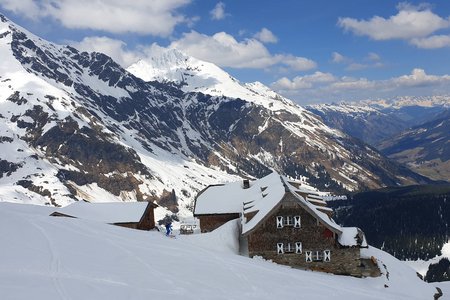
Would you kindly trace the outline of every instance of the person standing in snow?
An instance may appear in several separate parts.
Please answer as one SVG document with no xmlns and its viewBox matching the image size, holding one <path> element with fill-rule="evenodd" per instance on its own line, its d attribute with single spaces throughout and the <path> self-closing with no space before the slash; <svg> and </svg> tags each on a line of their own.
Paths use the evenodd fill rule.
<svg viewBox="0 0 450 300">
<path fill-rule="evenodd" d="M 166 223 L 165 228 L 166 226 L 166 236 L 169 236 L 171 234 L 172 230 L 172 226 L 171 222 L 167 222 L 169 223 Z"/>
</svg>

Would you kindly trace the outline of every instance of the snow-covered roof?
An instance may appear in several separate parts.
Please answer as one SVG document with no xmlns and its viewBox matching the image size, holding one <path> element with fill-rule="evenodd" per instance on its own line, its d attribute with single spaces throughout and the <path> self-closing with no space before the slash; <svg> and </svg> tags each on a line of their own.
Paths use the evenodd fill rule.
<svg viewBox="0 0 450 300">
<path fill-rule="evenodd" d="M 271 197 L 262 197 L 256 201 L 252 201 L 246 205 L 248 209 L 244 207 L 245 213 L 250 212 L 256 212 L 256 214 L 249 222 L 244 222 L 242 228 L 243 228 L 242 233 L 247 234 L 252 230 L 273 210 L 283 197 L 286 191 L 289 191 L 298 201 L 301 206 L 308 212 L 315 217 L 327 227 L 334 232 L 339 234 L 342 232 L 341 227 L 337 224 L 325 213 L 322 211 L 332 211 L 331 209 L 323 206 L 316 206 L 313 201 L 317 202 L 319 196 L 317 192 L 307 187 L 303 188 L 301 184 L 297 182 L 293 182 L 275 172 L 271 174 L 274 178 L 274 182 L 278 188 L 278 194 L 274 195 L 272 193 Z M 311 200 L 309 197 L 311 194 Z"/>
<path fill-rule="evenodd" d="M 58 209 L 54 212 L 86 220 L 90 220 L 112 224 L 113 223 L 139 222 L 150 202 L 122 202 L 100 203 L 92 203 L 80 201 Z M 156 206 L 153 202 L 149 204 Z"/>
<path fill-rule="evenodd" d="M 195 215 L 204 214 L 215 214 L 238 213 L 242 213 L 244 202 L 255 201 L 253 200 L 262 199 L 264 194 L 265 203 L 270 206 L 270 203 L 281 200 L 284 194 L 284 188 L 281 182 L 278 174 L 275 172 L 255 181 L 250 181 L 250 187 L 246 189 L 243 188 L 243 182 L 233 182 L 221 185 L 210 186 L 197 196 L 194 212 Z"/>
<path fill-rule="evenodd" d="M 338 241 L 341 245 L 346 246 L 355 246 L 368 247 L 368 245 L 364 234 L 361 229 L 360 229 L 356 227 L 341 227 L 343 233 L 339 235 Z"/>
</svg>

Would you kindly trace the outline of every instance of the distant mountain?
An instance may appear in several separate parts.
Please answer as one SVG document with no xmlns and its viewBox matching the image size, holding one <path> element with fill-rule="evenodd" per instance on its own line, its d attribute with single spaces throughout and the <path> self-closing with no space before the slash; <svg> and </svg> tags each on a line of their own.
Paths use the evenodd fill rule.
<svg viewBox="0 0 450 300">
<path fill-rule="evenodd" d="M 259 83 L 243 84 L 215 66 L 186 56 L 176 51 L 169 52 L 148 62 L 142 61 L 130 69 L 134 73 L 148 71 L 153 77 L 141 79 L 121 67 L 109 57 L 100 53 L 80 52 L 71 47 L 52 44 L 35 36 L 0 16 L 0 154 L 0 200 L 5 201 L 41 203 L 60 205 L 83 199 L 91 201 L 137 201 L 155 199 L 172 210 L 186 213 L 197 193 L 208 184 L 226 181 L 239 176 L 260 177 L 275 169 L 281 173 L 294 177 L 306 176 L 310 183 L 321 189 L 337 191 L 365 189 L 391 185 L 426 182 L 425 178 L 393 163 L 374 149 L 361 142 L 325 125 L 318 117 Z"/>
<path fill-rule="evenodd" d="M 409 128 L 430 121 L 440 114 L 450 109 L 450 97 L 403 97 L 396 100 L 384 101 L 380 100 L 376 101 L 364 101 L 356 103 L 321 104 L 305 107 L 310 111 L 320 116 L 326 125 L 338 129 L 348 134 L 372 145 L 377 146 L 381 141 L 396 135 Z"/>
<path fill-rule="evenodd" d="M 307 109 L 321 117 L 328 126 L 341 130 L 349 135 L 361 140 L 372 145 L 376 145 L 379 141 L 389 137 L 400 132 L 408 127 L 408 123 L 390 114 L 369 106 L 352 105 L 343 103 L 338 105 L 330 104 L 323 104 L 308 106 Z"/>
<path fill-rule="evenodd" d="M 448 181 L 450 178 L 450 110 L 447 110 L 432 120 L 419 126 L 416 126 L 394 137 L 381 142 L 378 148 L 384 153 L 393 159 L 405 164 L 413 170 L 425 176 L 438 180 L 444 180 Z"/>
</svg>

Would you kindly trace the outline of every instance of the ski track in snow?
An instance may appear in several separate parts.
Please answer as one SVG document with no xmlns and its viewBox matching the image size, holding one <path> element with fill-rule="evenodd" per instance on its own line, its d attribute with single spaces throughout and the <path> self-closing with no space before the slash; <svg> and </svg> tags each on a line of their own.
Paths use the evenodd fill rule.
<svg viewBox="0 0 450 300">
<path fill-rule="evenodd" d="M 179 236 L 175 239 L 167 238 L 161 233 L 154 231 L 148 232 L 124 228 L 81 219 L 58 217 L 50 217 L 51 209 L 32 205 L 0 203 L 0 254 L 4 259 L 0 261 L 0 281 L 1 299 L 31 299 L 35 300 L 54 299 L 144 299 L 228 299 L 325 299 L 344 300 L 379 299 L 390 300 L 431 299 L 435 291 L 433 286 L 420 281 L 413 270 L 392 257 L 378 250 L 370 252 L 386 264 L 391 275 L 388 282 L 385 277 L 361 279 L 293 269 L 260 259 L 251 259 L 237 255 L 238 250 L 236 225 L 222 227 L 212 233 L 187 236 Z M 386 282 L 390 288 L 383 288 Z"/>
<path fill-rule="evenodd" d="M 30 221 L 28 223 L 38 230 L 44 238 L 48 247 L 50 256 L 49 274 L 52 279 L 53 284 L 60 298 L 66 300 L 70 298 L 66 293 L 62 284 L 60 280 L 60 260 L 59 255 L 56 249 L 56 247 L 51 238 L 44 228 L 39 225 L 36 222 Z"/>
</svg>

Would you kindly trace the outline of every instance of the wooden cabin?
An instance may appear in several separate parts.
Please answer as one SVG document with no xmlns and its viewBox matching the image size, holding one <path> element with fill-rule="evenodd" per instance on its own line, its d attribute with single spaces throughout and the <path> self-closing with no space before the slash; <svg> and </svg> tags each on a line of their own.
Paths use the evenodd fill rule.
<svg viewBox="0 0 450 300">
<path fill-rule="evenodd" d="M 100 203 L 92 203 L 80 201 L 58 209 L 49 216 L 68 217 L 83 219 L 105 223 L 124 227 L 142 230 L 150 230 L 155 228 L 154 209 L 158 206 L 152 202 L 122 202 Z"/>
<path fill-rule="evenodd" d="M 239 199 L 239 194 L 235 193 L 241 189 L 244 189 L 244 183 L 234 182 L 225 185 L 221 184 L 211 185 L 207 187 L 198 194 L 195 200 L 194 211 L 194 217 L 198 218 L 200 222 L 200 228 L 202 233 L 209 232 L 221 226 L 231 220 L 239 218 L 242 207 L 242 202 L 234 200 Z M 224 197 L 222 193 L 226 193 L 226 197 Z"/>
<path fill-rule="evenodd" d="M 367 246 L 364 234 L 359 228 L 351 227 L 341 227 L 332 220 L 332 209 L 327 207 L 319 192 L 303 184 L 288 179 L 276 173 L 272 174 L 248 184 L 237 182 L 219 186 L 210 186 L 197 197 L 194 210 L 195 216 L 200 219 L 201 232 L 213 230 L 226 222 L 233 217 L 240 218 L 241 229 L 240 236 L 241 248 L 250 257 L 259 256 L 277 263 L 299 268 L 355 276 L 359 277 L 370 273 L 374 270 L 364 270 L 375 266 L 362 265 L 360 254 L 360 248 Z"/>
</svg>

